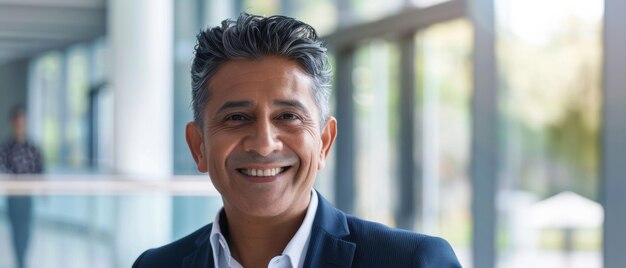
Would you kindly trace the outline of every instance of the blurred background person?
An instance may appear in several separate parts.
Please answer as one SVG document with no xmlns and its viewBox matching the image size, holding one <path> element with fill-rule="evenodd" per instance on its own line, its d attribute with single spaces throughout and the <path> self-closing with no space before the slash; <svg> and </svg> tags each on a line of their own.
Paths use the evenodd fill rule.
<svg viewBox="0 0 626 268">
<path fill-rule="evenodd" d="M 12 131 L 10 137 L 0 145 L 0 169 L 2 173 L 15 174 L 40 174 L 43 170 L 42 158 L 38 148 L 27 140 L 26 121 L 25 109 L 21 105 L 17 105 L 12 110 L 10 114 L 10 119 Z M 11 228 L 12 239 L 15 256 L 15 262 L 18 268 L 25 267 L 26 255 L 31 233 L 31 223 L 33 211 L 33 203 L 32 196 L 26 195 L 7 196 L 7 210 Z"/>
</svg>

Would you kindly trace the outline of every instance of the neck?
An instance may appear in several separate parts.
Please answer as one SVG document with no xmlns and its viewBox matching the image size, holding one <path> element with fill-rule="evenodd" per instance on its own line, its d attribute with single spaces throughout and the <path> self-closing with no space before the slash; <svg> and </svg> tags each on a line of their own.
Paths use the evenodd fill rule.
<svg viewBox="0 0 626 268">
<path fill-rule="evenodd" d="M 281 254 L 284 249 L 301 225 L 305 216 L 310 199 L 309 197 L 303 204 L 290 210 L 294 212 L 283 213 L 286 215 L 281 215 L 269 217 L 250 216 L 235 209 L 230 209 L 225 205 L 225 211 L 227 215 L 228 225 L 230 237 L 229 242 L 230 249 L 233 256 L 244 267 L 267 267 L 272 258 Z"/>
</svg>

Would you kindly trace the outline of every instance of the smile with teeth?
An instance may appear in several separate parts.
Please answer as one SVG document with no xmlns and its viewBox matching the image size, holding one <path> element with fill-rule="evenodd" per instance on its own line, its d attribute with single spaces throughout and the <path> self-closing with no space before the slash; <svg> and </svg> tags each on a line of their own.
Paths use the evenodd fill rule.
<svg viewBox="0 0 626 268">
<path fill-rule="evenodd" d="M 284 171 L 286 169 L 283 167 L 278 167 L 280 168 L 260 169 L 238 169 L 240 173 L 250 176 L 263 177 L 274 176 Z"/>
</svg>

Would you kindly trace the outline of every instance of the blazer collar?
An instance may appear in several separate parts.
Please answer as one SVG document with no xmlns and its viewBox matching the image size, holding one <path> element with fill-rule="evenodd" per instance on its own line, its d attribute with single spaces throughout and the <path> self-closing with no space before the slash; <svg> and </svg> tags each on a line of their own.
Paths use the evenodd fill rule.
<svg viewBox="0 0 626 268">
<path fill-rule="evenodd" d="M 318 193 L 318 206 L 311 232 L 310 240 L 304 264 L 304 267 L 351 267 L 354 254 L 356 248 L 356 244 L 342 239 L 350 234 L 345 214 L 334 207 Z M 195 242 L 197 249 L 188 256 L 183 259 L 183 268 L 210 267 L 214 267 L 214 262 L 210 244 L 210 234 L 213 224 L 209 224 L 205 230 L 198 238 Z"/>
<path fill-rule="evenodd" d="M 345 214 L 334 207 L 318 193 L 319 203 L 311 234 L 310 241 L 304 265 L 304 267 L 351 267 L 354 254 L 356 248 L 356 244 L 343 239 L 350 234 Z"/>
<path fill-rule="evenodd" d="M 214 267 L 214 261 L 210 243 L 210 235 L 212 228 L 213 223 L 207 225 L 203 233 L 195 240 L 196 250 L 194 251 L 183 259 L 183 268 L 199 268 Z"/>
</svg>

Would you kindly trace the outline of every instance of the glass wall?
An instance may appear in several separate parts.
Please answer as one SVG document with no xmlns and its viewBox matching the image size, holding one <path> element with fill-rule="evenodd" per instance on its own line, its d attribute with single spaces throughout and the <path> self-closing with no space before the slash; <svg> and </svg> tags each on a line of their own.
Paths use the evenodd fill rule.
<svg viewBox="0 0 626 268">
<path fill-rule="evenodd" d="M 298 19 L 308 23 L 314 27 L 319 35 L 322 36 L 332 33 L 337 28 L 339 16 L 336 1 L 328 0 L 298 0 L 294 1 L 283 1 L 285 2 L 289 2 L 291 6 L 291 11 L 285 14 L 298 18 Z"/>
<path fill-rule="evenodd" d="M 362 217 L 394 226 L 394 198 L 397 194 L 396 185 L 397 155 L 396 151 L 399 125 L 402 123 L 399 116 L 398 104 L 399 92 L 399 60 L 399 52 L 397 46 L 383 40 L 374 40 L 363 44 L 356 50 L 354 58 L 354 68 L 352 72 L 356 128 L 355 176 L 356 204 L 355 210 L 356 214 Z"/>
<path fill-rule="evenodd" d="M 193 114 L 191 110 L 191 88 L 190 65 L 193 58 L 193 52 L 196 41 L 195 37 L 199 31 L 208 26 L 202 24 L 205 19 L 205 15 L 197 10 L 203 10 L 201 1 L 191 0 L 176 1 L 174 5 L 174 64 L 174 82 L 173 89 L 174 117 L 173 128 L 174 173 L 178 175 L 185 175 L 198 174 L 196 166 L 186 144 L 185 133 L 184 129 L 187 123 L 193 120 Z"/>
<path fill-rule="evenodd" d="M 416 147 L 416 154 L 421 155 L 423 184 L 422 188 L 423 202 L 419 210 L 423 212 L 422 230 L 426 233 L 441 235 L 453 245 L 460 260 L 467 267 L 470 263 L 471 215 L 470 211 L 471 193 L 469 174 L 470 125 L 471 75 L 472 27 L 467 20 L 463 19 L 433 25 L 419 32 L 416 37 L 417 54 L 416 59 L 418 101 L 419 105 L 415 107 L 415 112 L 423 118 L 417 132 L 421 139 L 420 146 Z"/>
<path fill-rule="evenodd" d="M 372 21 L 386 17 L 394 14 L 399 12 L 405 6 L 406 2 L 405 0 L 349 0 L 350 6 L 351 15 L 353 16 L 352 23 L 360 23 Z"/>
<path fill-rule="evenodd" d="M 62 165 L 61 148 L 63 144 L 63 136 L 60 134 L 63 127 L 60 123 L 63 114 L 62 111 L 64 106 L 63 101 L 65 94 L 64 83 L 62 78 L 64 74 L 64 59 L 63 54 L 57 51 L 53 51 L 45 54 L 33 61 L 30 68 L 31 71 L 29 105 L 30 115 L 29 128 L 33 139 L 41 144 L 44 162 L 48 170 L 57 165 Z"/>
<path fill-rule="evenodd" d="M 281 13 L 281 0 L 270 0 L 262 1 L 246 0 L 242 0 L 242 11 L 247 12 L 253 14 L 263 15 L 267 16 Z"/>
<path fill-rule="evenodd" d="M 498 0 L 497 5 L 497 33 L 498 63 L 501 71 L 500 84 L 502 94 L 499 102 L 502 116 L 501 138 L 502 171 L 498 196 L 498 267 L 601 267 L 602 208 L 599 204 L 599 134 L 601 97 L 601 54 L 603 1 L 528 1 Z"/>
<path fill-rule="evenodd" d="M 101 123 L 105 123 L 108 114 L 112 113 L 112 105 L 98 105 L 106 94 L 106 51 L 104 38 L 91 42 L 83 43 L 72 46 L 63 51 L 53 51 L 47 52 L 35 58 L 31 63 L 30 88 L 28 101 L 29 115 L 29 127 L 33 141 L 40 145 L 44 156 L 44 163 L 48 172 L 61 173 L 91 172 L 100 168 L 110 167 L 110 161 L 111 153 L 102 145 L 98 146 L 98 141 L 110 141 L 112 133 L 110 129 L 97 127 L 97 117 L 103 119 Z"/>
</svg>

